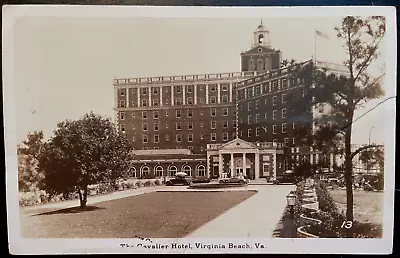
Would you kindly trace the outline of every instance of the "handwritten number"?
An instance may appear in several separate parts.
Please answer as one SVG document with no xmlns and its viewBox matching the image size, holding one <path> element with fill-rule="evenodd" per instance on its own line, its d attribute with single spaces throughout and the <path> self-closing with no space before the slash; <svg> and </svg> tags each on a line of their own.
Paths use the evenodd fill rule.
<svg viewBox="0 0 400 258">
<path fill-rule="evenodd" d="M 351 221 L 343 221 L 343 224 L 342 222 L 341 228 L 344 228 L 349 229 L 353 226 L 353 222 Z"/>
</svg>

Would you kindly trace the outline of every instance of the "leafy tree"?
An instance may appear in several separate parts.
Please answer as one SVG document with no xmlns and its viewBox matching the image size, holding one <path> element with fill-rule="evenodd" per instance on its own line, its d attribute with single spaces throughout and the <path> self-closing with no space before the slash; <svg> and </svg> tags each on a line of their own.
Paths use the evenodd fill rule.
<svg viewBox="0 0 400 258">
<path fill-rule="evenodd" d="M 351 146 L 352 124 L 354 120 L 354 114 L 355 110 L 364 106 L 369 100 L 381 97 L 384 93 L 380 83 L 380 79 L 382 75 L 376 78 L 372 77 L 368 72 L 368 68 L 379 56 L 379 46 L 385 34 L 385 18 L 376 16 L 364 18 L 352 16 L 348 16 L 342 19 L 341 27 L 335 28 L 338 38 L 343 40 L 348 59 L 344 63 L 348 70 L 348 75 L 337 75 L 326 70 L 320 69 L 314 70 L 314 79 L 315 87 L 313 91 L 314 100 L 313 104 L 326 104 L 331 108 L 325 118 L 331 123 L 330 130 L 334 132 L 331 136 L 338 137 L 338 141 L 344 142 L 343 150 L 345 162 L 344 162 L 347 202 L 346 219 L 353 222 L 353 196 L 352 159 L 359 153 L 367 149 L 378 146 L 374 145 L 364 146 L 354 151 L 351 150 Z"/>
<path fill-rule="evenodd" d="M 58 128 L 54 131 L 54 135 L 45 146 L 39 161 L 39 168 L 44 171 L 45 176 L 43 188 L 51 194 L 58 193 L 69 194 L 67 193 L 78 192 L 81 208 L 86 206 L 88 190 L 88 185 L 103 182 L 110 182 L 125 175 L 127 172 L 131 158 L 131 147 L 123 133 L 117 130 L 115 126 L 110 119 L 106 118 L 91 113 L 78 120 L 66 120 L 58 124 Z"/>
<path fill-rule="evenodd" d="M 20 191 L 33 191 L 37 188 L 44 176 L 38 169 L 38 159 L 42 151 L 44 144 L 43 140 L 44 136 L 42 131 L 36 131 L 27 135 L 27 140 L 23 141 L 22 145 L 19 145 L 17 149 L 18 157 L 18 185 Z"/>
</svg>

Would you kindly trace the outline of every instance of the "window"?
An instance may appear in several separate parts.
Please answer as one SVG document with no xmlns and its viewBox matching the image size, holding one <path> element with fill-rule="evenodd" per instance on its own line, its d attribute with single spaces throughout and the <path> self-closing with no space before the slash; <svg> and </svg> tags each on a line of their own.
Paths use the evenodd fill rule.
<svg viewBox="0 0 400 258">
<path fill-rule="evenodd" d="M 286 117 L 286 108 L 284 108 L 283 110 L 282 108 L 281 115 L 282 113 L 282 118 L 285 119 Z"/>
<path fill-rule="evenodd" d="M 292 144 L 295 145 L 295 138 L 292 138 Z"/>
<path fill-rule="evenodd" d="M 282 94 L 282 103 L 286 103 L 286 94 Z"/>
<path fill-rule="evenodd" d="M 163 172 L 164 170 L 162 166 L 157 166 L 155 169 L 155 176 L 157 177 L 161 177 L 163 176 Z"/>
<path fill-rule="evenodd" d="M 216 90 L 216 85 L 214 84 L 212 84 L 210 88 L 211 92 L 215 92 Z"/>
<path fill-rule="evenodd" d="M 143 95 L 147 95 L 147 88 L 141 88 L 141 94 Z"/>
<path fill-rule="evenodd" d="M 284 143 L 285 147 L 288 147 L 289 145 L 289 138 L 284 138 Z"/>
<path fill-rule="evenodd" d="M 212 109 L 211 110 L 211 117 L 215 117 L 216 115 L 216 109 L 214 108 Z"/>
<path fill-rule="evenodd" d="M 199 102 L 202 104 L 204 100 L 202 99 L 204 98 L 199 98 Z"/>
<path fill-rule="evenodd" d="M 292 129 L 295 130 L 295 123 L 292 123 Z"/>
<path fill-rule="evenodd" d="M 176 130 L 181 130 L 181 124 L 182 123 L 178 122 L 176 124 Z"/>
<path fill-rule="evenodd" d="M 256 136 L 259 136 L 260 131 L 258 126 L 256 129 Z"/>
<path fill-rule="evenodd" d="M 136 137 L 134 135 L 132 138 L 133 143 L 134 142 L 136 142 Z"/>
<path fill-rule="evenodd" d="M 142 129 L 143 131 L 147 131 L 148 130 L 147 123 L 143 123 L 142 125 Z"/>
<path fill-rule="evenodd" d="M 153 94 L 158 94 L 159 90 L 159 89 L 160 88 L 156 87 L 151 88 L 153 89 Z"/>
<path fill-rule="evenodd" d="M 135 105 L 135 101 L 131 101 L 131 106 L 134 107 Z"/>
<path fill-rule="evenodd" d="M 211 96 L 210 98 L 210 102 L 211 104 L 215 104 L 216 102 L 216 97 L 215 96 Z"/>
<path fill-rule="evenodd" d="M 178 170 L 176 166 L 170 166 L 168 169 L 168 175 L 174 177 Z"/>
<path fill-rule="evenodd" d="M 198 165 L 197 169 L 196 167 L 197 175 L 200 176 L 205 176 L 205 174 L 206 170 L 204 165 Z"/>
<path fill-rule="evenodd" d="M 248 102 L 248 111 L 251 111 L 251 102 Z"/>
<path fill-rule="evenodd" d="M 192 85 L 188 85 L 187 87 L 187 91 L 188 93 L 192 93 L 193 91 L 193 86 Z"/>
<path fill-rule="evenodd" d="M 216 129 L 216 121 L 211 121 L 211 129 Z"/>
<path fill-rule="evenodd" d="M 224 103 L 228 103 L 228 96 L 227 95 L 223 95 L 222 98 L 222 102 Z"/>
<path fill-rule="evenodd" d="M 273 139 L 273 143 L 277 143 L 277 139 Z"/>
<path fill-rule="evenodd" d="M 250 137 L 251 137 L 251 128 L 249 128 L 248 131 L 247 136 Z"/>
<path fill-rule="evenodd" d="M 286 133 L 286 123 L 282 123 L 282 133 Z"/>
<path fill-rule="evenodd" d="M 267 116 L 268 117 L 266 112 L 264 115 L 264 119 L 267 120 Z"/>
<path fill-rule="evenodd" d="M 228 128 L 228 121 L 224 120 L 223 123 L 223 128 Z"/>
<path fill-rule="evenodd" d="M 276 125 L 273 125 L 272 129 L 273 127 L 273 134 L 276 134 Z"/>
<path fill-rule="evenodd" d="M 216 141 L 216 133 L 211 133 L 211 141 Z"/>
<path fill-rule="evenodd" d="M 131 116 L 132 114 L 132 118 L 135 118 L 135 112 L 132 112 Z"/>
<path fill-rule="evenodd" d="M 178 105 L 182 105 L 182 99 L 180 98 L 176 98 L 176 103 L 174 104 Z"/>
<path fill-rule="evenodd" d="M 176 118 L 181 118 L 181 110 L 176 110 Z"/>
<path fill-rule="evenodd" d="M 169 136 L 170 135 L 166 134 L 166 140 L 169 141 Z"/>
<path fill-rule="evenodd" d="M 200 136 L 201 141 L 202 140 L 204 139 L 204 135 L 202 133 Z"/>
<path fill-rule="evenodd" d="M 200 111 L 200 115 L 203 116 L 204 112 L 202 111 Z"/>
<path fill-rule="evenodd" d="M 277 110 L 273 110 L 273 120 L 277 120 L 276 119 Z"/>
<path fill-rule="evenodd" d="M 228 116 L 228 108 L 223 108 L 223 116 Z"/>
<path fill-rule="evenodd" d="M 193 110 L 189 109 L 188 111 L 187 109 L 187 114 L 188 118 L 192 118 L 193 114 Z"/>
<path fill-rule="evenodd" d="M 120 92 L 120 96 L 125 96 L 125 89 L 121 89 Z"/>
<path fill-rule="evenodd" d="M 233 128 L 236 128 L 237 126 L 237 124 L 235 120 L 233 122 L 232 120 L 233 126 Z"/>
<path fill-rule="evenodd" d="M 153 117 L 154 119 L 158 119 L 159 117 L 159 112 L 157 111 L 153 111 Z"/>
<path fill-rule="evenodd" d="M 120 120 L 125 120 L 125 112 L 121 112 L 119 113 L 120 117 Z"/>
<path fill-rule="evenodd" d="M 136 128 L 136 126 L 134 125 L 132 125 L 132 130 L 135 130 Z"/>
<path fill-rule="evenodd" d="M 159 99 L 153 99 L 153 106 L 158 106 L 159 104 Z"/>
<path fill-rule="evenodd" d="M 183 89 L 181 87 L 183 86 L 176 86 L 176 93 L 181 93 L 181 89 Z"/>
<path fill-rule="evenodd" d="M 189 122 L 188 125 L 188 130 L 192 130 L 193 128 L 193 122 Z"/>
<path fill-rule="evenodd" d="M 268 103 L 267 98 L 268 100 L 267 96 L 264 100 L 264 105 L 266 106 Z"/>
<path fill-rule="evenodd" d="M 143 107 L 147 107 L 147 99 L 142 99 L 142 105 Z"/>
<path fill-rule="evenodd" d="M 158 131 L 159 129 L 159 124 L 158 123 L 154 123 L 154 131 Z"/>
<path fill-rule="evenodd" d="M 192 142 L 193 140 L 193 134 L 188 134 L 188 142 Z"/>
<path fill-rule="evenodd" d="M 181 142 L 182 141 L 182 137 L 181 134 L 177 134 L 176 137 L 176 142 Z"/>
<path fill-rule="evenodd" d="M 277 96 L 273 96 L 273 106 L 275 106 L 277 101 Z"/>
<path fill-rule="evenodd" d="M 251 124 L 251 115 L 248 115 L 247 124 Z"/>
<path fill-rule="evenodd" d="M 200 127 L 203 128 L 204 124 L 203 122 L 200 122 Z"/>
<path fill-rule="evenodd" d="M 125 124 L 120 124 L 120 130 L 121 132 L 125 132 Z"/>
<path fill-rule="evenodd" d="M 125 108 L 125 102 L 126 101 L 122 100 L 120 102 L 120 108 Z"/>
<path fill-rule="evenodd" d="M 159 135 L 154 135 L 154 143 L 159 143 Z"/>
<path fill-rule="evenodd" d="M 228 141 L 228 134 L 229 133 L 225 132 L 223 134 L 223 141 Z"/>
<path fill-rule="evenodd" d="M 259 102 L 261 101 L 257 100 L 256 101 L 256 109 L 259 109 Z"/>
<path fill-rule="evenodd" d="M 288 86 L 288 81 L 286 79 L 282 79 L 282 88 L 287 88 Z"/>
<path fill-rule="evenodd" d="M 256 121 L 254 122 L 259 123 L 259 114 L 256 114 Z"/>
<path fill-rule="evenodd" d="M 188 97 L 187 99 L 187 103 L 188 105 L 192 105 L 193 103 L 193 98 L 192 97 Z"/>
<path fill-rule="evenodd" d="M 147 143 L 148 141 L 148 136 L 146 135 L 142 135 L 142 139 L 143 143 Z"/>
<path fill-rule="evenodd" d="M 165 111 L 165 116 L 168 117 L 169 116 L 169 112 L 167 111 Z"/>
<path fill-rule="evenodd" d="M 226 92 L 227 90 L 228 92 L 228 86 L 227 85 L 223 85 L 222 87 L 222 91 Z"/>
<path fill-rule="evenodd" d="M 193 150 L 193 146 L 188 146 L 189 151 L 190 150 Z"/>
</svg>

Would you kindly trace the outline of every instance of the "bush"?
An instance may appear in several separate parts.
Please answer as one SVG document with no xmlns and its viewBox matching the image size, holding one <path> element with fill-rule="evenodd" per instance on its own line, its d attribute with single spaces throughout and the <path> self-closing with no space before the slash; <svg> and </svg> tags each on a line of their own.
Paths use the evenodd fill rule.
<svg viewBox="0 0 400 258">
<path fill-rule="evenodd" d="M 317 198 L 319 205 L 319 209 L 322 211 L 327 212 L 333 215 L 337 214 L 338 213 L 338 209 L 332 197 L 329 193 L 327 189 L 325 184 L 323 182 L 319 182 L 321 183 L 317 184 L 316 189 Z"/>
<path fill-rule="evenodd" d="M 105 183 L 103 183 L 98 185 L 98 194 L 106 194 L 114 191 L 114 187 L 109 184 Z"/>
<path fill-rule="evenodd" d="M 154 182 L 154 185 L 158 186 L 162 184 L 161 183 L 157 178 Z"/>
<path fill-rule="evenodd" d="M 143 187 L 143 183 L 141 181 L 137 181 L 135 184 L 137 188 Z"/>
<path fill-rule="evenodd" d="M 145 187 L 153 186 L 154 184 L 149 180 L 147 180 L 144 184 Z"/>
</svg>

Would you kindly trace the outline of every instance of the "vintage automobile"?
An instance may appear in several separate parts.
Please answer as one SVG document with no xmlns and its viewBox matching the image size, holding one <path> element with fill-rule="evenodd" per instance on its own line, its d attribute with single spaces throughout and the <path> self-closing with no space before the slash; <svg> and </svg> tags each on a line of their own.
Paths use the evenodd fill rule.
<svg viewBox="0 0 400 258">
<path fill-rule="evenodd" d="M 194 178 L 193 178 L 191 182 L 194 183 L 208 183 L 212 180 L 210 179 L 212 178 L 203 176 L 198 176 Z"/>
<path fill-rule="evenodd" d="M 248 180 L 244 177 L 234 177 L 230 178 L 222 178 L 219 180 L 219 184 L 241 184 L 239 185 L 247 184 L 248 182 Z"/>
<path fill-rule="evenodd" d="M 165 184 L 166 186 L 181 185 L 189 185 L 191 184 L 191 180 L 186 177 L 186 175 L 178 174 L 176 174 L 174 178 L 169 179 Z"/>
<path fill-rule="evenodd" d="M 272 178 L 271 177 L 271 181 L 275 184 L 280 184 L 284 183 L 289 184 L 294 184 L 298 182 L 297 178 L 290 174 L 285 174 L 281 175 L 277 175 L 276 177 Z"/>
</svg>

